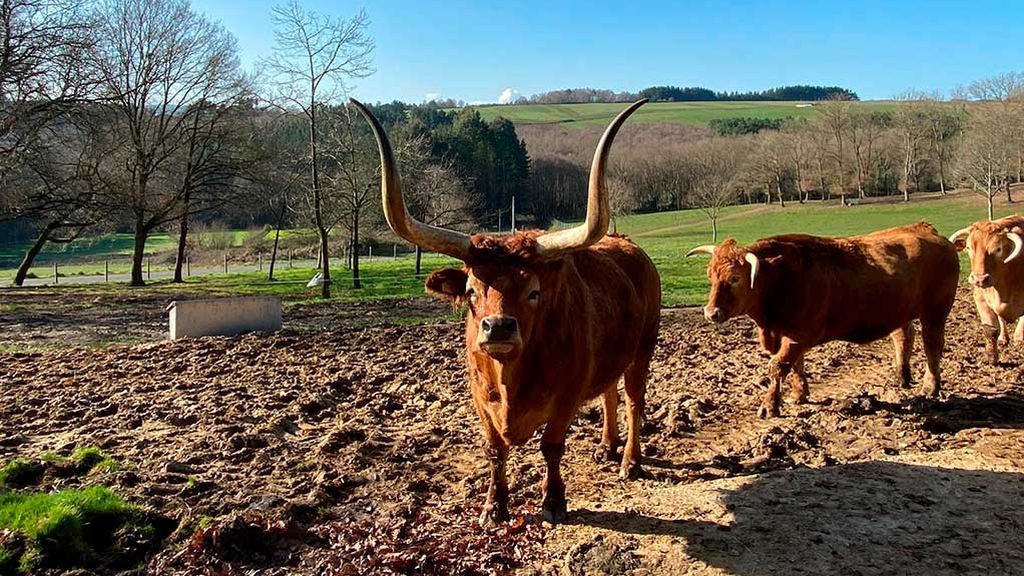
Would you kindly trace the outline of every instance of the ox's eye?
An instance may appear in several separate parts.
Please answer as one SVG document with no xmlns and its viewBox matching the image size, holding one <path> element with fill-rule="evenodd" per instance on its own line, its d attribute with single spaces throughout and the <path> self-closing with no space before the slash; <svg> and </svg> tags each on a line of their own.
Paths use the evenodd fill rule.
<svg viewBox="0 0 1024 576">
<path fill-rule="evenodd" d="M 467 288 L 465 295 L 471 302 L 475 303 L 477 294 L 475 290 L 472 288 Z"/>
<path fill-rule="evenodd" d="M 741 279 L 739 275 L 735 274 L 729 278 L 729 283 L 734 285 L 739 283 Z"/>
<path fill-rule="evenodd" d="M 532 290 L 528 295 L 528 299 L 529 301 L 533 301 L 535 302 L 539 300 L 540 295 L 540 291 L 538 290 Z"/>
</svg>

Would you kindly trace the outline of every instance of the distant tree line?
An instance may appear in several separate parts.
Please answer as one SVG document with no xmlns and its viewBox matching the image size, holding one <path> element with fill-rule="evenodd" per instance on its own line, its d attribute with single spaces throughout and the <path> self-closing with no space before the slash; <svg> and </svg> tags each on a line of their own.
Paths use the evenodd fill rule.
<svg viewBox="0 0 1024 576">
<path fill-rule="evenodd" d="M 655 102 L 700 102 L 723 101 L 820 101 L 833 99 L 858 100 L 857 94 L 849 89 L 833 86 L 794 85 L 780 87 L 762 91 L 738 92 L 718 92 L 701 87 L 656 86 L 645 88 L 637 93 L 588 88 L 575 88 L 555 90 L 516 99 L 513 104 L 546 104 L 631 102 L 641 98 L 647 98 Z"/>
</svg>

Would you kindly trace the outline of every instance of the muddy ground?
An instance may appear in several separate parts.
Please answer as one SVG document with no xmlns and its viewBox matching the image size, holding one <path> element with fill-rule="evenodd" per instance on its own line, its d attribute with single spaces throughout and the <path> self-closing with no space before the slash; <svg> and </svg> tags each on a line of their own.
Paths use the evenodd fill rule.
<svg viewBox="0 0 1024 576">
<path fill-rule="evenodd" d="M 535 443 L 513 451 L 509 466 L 514 520 L 488 532 L 474 524 L 485 494 L 486 467 L 464 377 L 460 324 L 389 325 L 388 316 L 412 306 L 418 319 L 450 312 L 425 300 L 370 304 L 341 304 L 315 312 L 289 307 L 284 333 L 93 348 L 79 347 L 0 355 L 0 461 L 96 445 L 124 464 L 122 470 L 84 481 L 106 483 L 179 526 L 149 559 L 144 570 L 156 574 L 562 573 L 567 574 L 1023 574 L 1024 570 L 1024 377 L 1021 349 L 1008 350 L 999 366 L 987 365 L 968 291 L 962 289 L 947 332 L 943 393 L 938 401 L 926 401 L 892 383 L 888 340 L 865 347 L 833 342 L 808 355 L 811 405 L 784 405 L 782 418 L 756 419 L 764 363 L 752 324 L 744 320 L 713 327 L 694 309 L 666 310 L 653 369 L 644 434 L 645 478 L 621 483 L 614 464 L 595 464 L 591 455 L 600 435 L 598 406 L 584 409 L 571 430 L 564 467 L 572 523 L 550 529 L 538 521 L 542 462 Z M 38 310 L 26 302 L 3 320 L 8 341 L 34 332 L 17 310 Z M 88 331 L 70 314 L 47 322 L 78 335 Z M 156 310 L 151 312 L 152 339 L 162 332 Z M 915 376 L 924 374 L 920 345 L 914 359 Z M 82 481 L 51 479 L 45 489 Z"/>
</svg>

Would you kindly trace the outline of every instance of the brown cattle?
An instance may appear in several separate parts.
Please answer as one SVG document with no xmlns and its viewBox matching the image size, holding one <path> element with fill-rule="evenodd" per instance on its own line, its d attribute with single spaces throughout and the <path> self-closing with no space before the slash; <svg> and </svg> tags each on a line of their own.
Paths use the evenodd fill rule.
<svg viewBox="0 0 1024 576">
<path fill-rule="evenodd" d="M 911 380 L 910 361 L 914 337 L 913 320 L 920 319 L 927 364 L 924 393 L 935 397 L 940 387 L 939 363 L 944 343 L 944 324 L 953 304 L 958 278 L 958 261 L 954 247 L 929 224 L 923 223 L 853 237 L 832 238 L 803 235 L 784 235 L 761 239 L 745 249 L 730 239 L 718 246 L 701 246 L 689 252 L 713 254 L 707 272 L 712 287 L 704 315 L 713 322 L 723 322 L 732 317 L 747 315 L 758 325 L 761 346 L 772 355 L 768 368 L 769 388 L 758 411 L 759 416 L 778 415 L 781 402 L 781 384 L 788 376 L 795 402 L 805 403 L 808 393 L 803 357 L 810 348 L 834 340 L 865 344 L 889 335 L 895 346 L 895 369 L 904 386 Z"/>
<path fill-rule="evenodd" d="M 953 234 L 950 239 L 958 251 L 967 250 L 971 265 L 969 280 L 973 287 L 973 295 L 991 361 L 996 364 L 999 359 L 999 344 L 1009 344 L 1007 325 L 1021 318 L 1014 335 L 1014 340 L 1020 342 L 1024 337 L 1024 258 L 1020 257 L 1024 243 L 1024 219 L 1019 214 L 992 221 L 980 221 Z"/>
<path fill-rule="evenodd" d="M 567 519 L 565 488 L 560 472 L 566 432 L 581 405 L 603 394 L 604 418 L 602 441 L 605 457 L 612 458 L 619 441 L 617 428 L 618 380 L 624 376 L 628 432 L 621 463 L 622 476 L 638 473 L 641 456 L 639 439 L 648 373 L 660 321 L 660 279 L 652 262 L 642 250 L 623 236 L 606 236 L 610 215 L 604 176 L 609 148 L 620 126 L 644 101 L 637 102 L 618 115 L 606 130 L 598 146 L 591 169 L 586 222 L 576 227 L 552 233 L 529 231 L 507 236 L 469 235 L 426 225 L 411 218 L 405 206 L 391 146 L 382 127 L 366 108 L 355 102 L 372 126 L 381 152 L 383 210 L 393 232 L 424 249 L 452 256 L 466 263 L 463 268 L 434 271 L 425 282 L 428 293 L 468 308 L 465 329 L 468 376 L 474 406 L 482 424 L 490 467 L 490 485 L 480 523 L 488 524 L 508 518 L 508 491 L 505 468 L 509 447 L 526 443 L 543 424 L 540 448 L 546 463 L 542 510 L 544 518 L 554 523 Z"/>
</svg>

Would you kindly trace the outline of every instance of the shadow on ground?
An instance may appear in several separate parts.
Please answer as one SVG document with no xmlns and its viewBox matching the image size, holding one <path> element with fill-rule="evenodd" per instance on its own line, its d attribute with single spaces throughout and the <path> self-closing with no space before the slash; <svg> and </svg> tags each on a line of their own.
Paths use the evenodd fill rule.
<svg viewBox="0 0 1024 576">
<path fill-rule="evenodd" d="M 718 496 L 721 501 L 721 521 L 697 520 L 708 516 L 698 496 L 691 507 L 684 504 L 674 509 L 693 512 L 669 518 L 622 512 L 577 510 L 573 522 L 642 538 L 627 538 L 628 544 L 605 556 L 617 558 L 611 571 L 622 572 L 641 567 L 656 573 L 687 568 L 694 560 L 739 576 L 781 574 L 1024 574 L 1024 475 L 1017 473 L 950 469 L 891 462 L 866 462 L 819 469 L 803 469 L 760 476 Z M 572 573 L 603 573 L 592 548 L 567 559 Z M 650 542 L 649 536 L 664 537 Z"/>
</svg>

